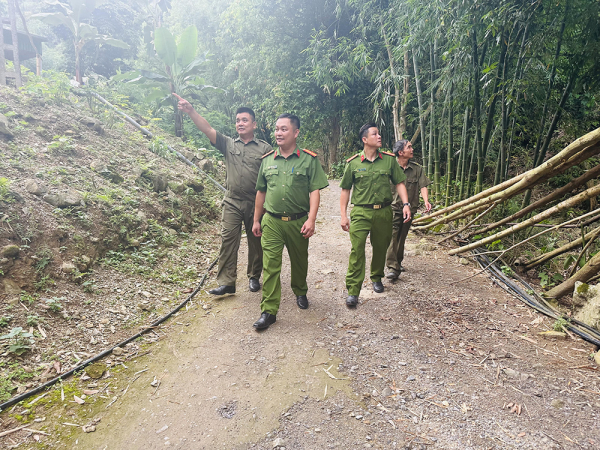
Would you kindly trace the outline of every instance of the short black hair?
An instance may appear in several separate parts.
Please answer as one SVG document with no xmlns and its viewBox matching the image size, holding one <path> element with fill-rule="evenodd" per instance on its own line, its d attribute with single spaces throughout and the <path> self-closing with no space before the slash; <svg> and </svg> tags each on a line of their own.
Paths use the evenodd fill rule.
<svg viewBox="0 0 600 450">
<path fill-rule="evenodd" d="M 252 117 L 253 121 L 256 121 L 255 114 L 253 110 L 251 108 L 247 107 L 239 107 L 236 112 L 236 116 L 241 113 L 247 113 Z"/>
<path fill-rule="evenodd" d="M 399 152 L 403 151 L 407 143 L 409 143 L 409 140 L 405 139 L 401 140 L 396 141 L 393 147 L 393 154 L 397 156 Z"/>
<path fill-rule="evenodd" d="M 298 116 L 292 114 L 286 113 L 279 115 L 278 119 L 285 119 L 285 118 L 289 119 L 291 123 L 296 129 L 300 129 L 300 120 Z"/>
<path fill-rule="evenodd" d="M 366 123 L 360 128 L 359 135 L 359 139 L 362 144 L 362 140 L 367 134 L 369 129 L 375 127 L 373 128 L 377 128 L 377 125 L 374 123 Z"/>
</svg>

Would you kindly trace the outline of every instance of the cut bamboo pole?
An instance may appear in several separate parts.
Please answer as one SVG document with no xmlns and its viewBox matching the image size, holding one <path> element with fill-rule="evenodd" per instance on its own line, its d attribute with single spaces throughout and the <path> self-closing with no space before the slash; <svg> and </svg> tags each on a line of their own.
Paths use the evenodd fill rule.
<svg viewBox="0 0 600 450">
<path fill-rule="evenodd" d="M 527 172 L 509 187 L 477 201 L 475 201 L 476 196 L 470 198 L 465 201 L 469 205 L 448 215 L 425 225 L 413 227 L 416 230 L 425 230 L 446 222 L 458 219 L 471 214 L 472 209 L 477 209 L 484 205 L 500 200 L 506 200 L 513 197 L 537 184 L 545 181 L 563 172 L 569 168 L 592 156 L 600 153 L 600 145 L 590 145 L 584 147 L 583 152 L 579 147 L 567 148 L 557 155 L 536 168 Z M 570 144 L 581 143 L 588 143 L 593 136 L 596 139 L 595 144 L 600 140 L 600 128 Z M 446 208 L 433 214 L 439 215 L 446 213 Z M 588 139 L 581 141 L 584 137 L 588 137 Z M 508 181 L 516 180 L 514 178 Z M 432 214 L 427 217 L 431 218 Z"/>
<path fill-rule="evenodd" d="M 554 191 L 550 194 L 524 208 L 516 213 L 492 224 L 487 225 L 485 228 L 471 232 L 465 237 L 469 238 L 476 234 L 482 234 L 525 216 L 529 213 L 571 192 L 588 181 L 599 176 L 600 176 L 600 164 L 599 164 L 563 187 Z"/>
<path fill-rule="evenodd" d="M 600 194 L 600 184 L 554 206 L 517 225 L 511 227 L 493 235 L 465 246 L 454 249 L 448 252 L 449 255 L 459 254 L 490 243 L 515 233 L 534 224 L 546 219 L 564 210 L 579 204 L 588 199 L 596 196 Z M 597 213 L 597 210 L 592 213 Z"/>
<path fill-rule="evenodd" d="M 600 271 L 600 253 L 595 254 L 587 264 L 571 277 L 559 285 L 544 294 L 546 297 L 553 298 L 559 298 L 574 291 L 575 281 L 586 282 L 596 276 Z"/>
<path fill-rule="evenodd" d="M 598 128 L 575 140 L 556 155 L 537 167 L 514 177 L 496 186 L 494 186 L 480 193 L 465 200 L 433 213 L 428 216 L 428 218 L 433 218 L 472 204 L 511 187 L 518 182 L 522 182 L 527 179 L 526 185 L 541 178 L 549 171 L 552 176 L 556 175 L 555 170 L 562 165 L 574 163 L 575 159 L 571 159 L 582 151 L 587 153 L 588 148 L 600 142 L 600 128 Z M 418 223 L 425 219 L 418 219 L 413 222 L 413 226 Z"/>
<path fill-rule="evenodd" d="M 524 265 L 524 270 L 530 270 L 550 260 L 559 255 L 575 249 L 576 248 L 583 245 L 584 241 L 590 239 L 594 234 L 600 230 L 600 227 L 598 227 L 585 235 L 585 236 L 569 243 L 541 256 L 530 261 Z"/>
</svg>

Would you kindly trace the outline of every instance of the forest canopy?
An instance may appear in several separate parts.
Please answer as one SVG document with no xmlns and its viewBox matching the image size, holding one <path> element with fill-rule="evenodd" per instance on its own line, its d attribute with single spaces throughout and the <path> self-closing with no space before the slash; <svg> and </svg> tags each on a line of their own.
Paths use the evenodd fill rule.
<svg viewBox="0 0 600 450">
<path fill-rule="evenodd" d="M 412 139 L 418 156 L 435 182 L 433 190 L 462 198 L 538 165 L 569 142 L 599 126 L 600 108 L 598 101 L 600 38 L 600 5 L 594 0 L 481 1 L 347 0 L 133 0 L 88 0 L 40 1 L 18 0 L 31 32 L 48 38 L 44 45 L 43 68 L 75 76 L 79 66 L 84 83 L 100 91 L 121 94 L 143 115 L 160 118 L 163 127 L 207 147 L 208 142 L 190 123 L 180 124 L 173 103 L 158 94 L 152 83 L 133 83 L 121 73 L 170 73 L 157 45 L 166 31 L 181 47 L 191 36 L 195 39 L 194 56 L 203 57 L 183 91 L 216 128 L 231 134 L 233 113 L 240 106 L 251 106 L 257 113 L 259 136 L 270 142 L 274 119 L 283 112 L 292 112 L 302 117 L 302 145 L 317 150 L 330 170 L 341 169 L 343 159 L 359 149 L 357 130 L 364 123 L 374 119 L 381 127 L 385 148 L 401 137 Z M 66 16 L 73 26 L 56 20 L 58 15 Z M 23 64 L 35 71 L 31 59 Z M 193 89 L 196 85 L 212 89 Z M 2 13 L 6 18 L 6 1 Z"/>
</svg>

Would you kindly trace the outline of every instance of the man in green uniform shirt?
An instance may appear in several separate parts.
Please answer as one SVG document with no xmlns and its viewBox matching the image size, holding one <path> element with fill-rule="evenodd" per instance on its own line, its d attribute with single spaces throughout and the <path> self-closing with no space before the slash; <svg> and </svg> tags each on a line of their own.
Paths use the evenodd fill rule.
<svg viewBox="0 0 600 450">
<path fill-rule="evenodd" d="M 379 151 L 381 145 L 381 137 L 375 124 L 369 123 L 360 128 L 359 137 L 363 144 L 363 151 L 349 158 L 340 185 L 342 191 L 340 199 L 341 217 L 341 226 L 344 231 L 349 231 L 352 246 L 346 278 L 346 286 L 349 293 L 345 304 L 349 307 L 355 307 L 358 303 L 358 299 L 365 276 L 366 261 L 365 252 L 366 240 L 369 234 L 373 251 L 370 273 L 374 291 L 380 293 L 385 290 L 381 280 L 384 275 L 385 257 L 392 235 L 392 194 L 389 187 L 391 181 L 404 205 L 403 212 L 405 221 L 410 220 L 410 206 L 407 199 L 407 192 L 404 183 L 406 177 L 391 153 Z M 350 221 L 346 213 L 351 190 L 353 207 Z"/>
<path fill-rule="evenodd" d="M 296 115 L 284 114 L 277 119 L 275 130 L 275 138 L 279 148 L 264 156 L 260 168 L 256 185 L 256 195 L 253 232 L 257 237 L 262 236 L 263 258 L 263 286 L 260 318 L 252 325 L 258 330 L 266 329 L 275 322 L 281 299 L 281 282 L 280 277 L 283 247 L 287 247 L 291 266 L 291 286 L 296 298 L 298 307 L 302 309 L 308 308 L 307 290 L 308 254 L 309 238 L 314 234 L 316 218 L 320 200 L 320 190 L 328 186 L 328 180 L 315 153 L 308 150 L 301 150 L 296 143 L 300 127 L 300 120 Z"/>
<path fill-rule="evenodd" d="M 239 137 L 235 139 L 225 136 L 213 129 L 207 121 L 194 109 L 190 103 L 174 93 L 179 100 L 178 105 L 179 109 L 188 114 L 199 130 L 207 136 L 212 144 L 225 156 L 226 178 L 227 191 L 223 203 L 221 226 L 222 245 L 220 250 L 217 277 L 218 287 L 208 291 L 214 295 L 236 293 L 237 265 L 238 252 L 241 239 L 241 227 L 243 222 L 246 231 L 248 246 L 248 256 L 247 275 L 249 279 L 249 290 L 256 293 L 260 288 L 259 280 L 262 269 L 262 250 L 259 237 L 254 236 L 251 231 L 254 220 L 254 203 L 256 195 L 255 186 L 262 156 L 272 150 L 270 145 L 254 136 L 254 131 L 257 127 L 254 113 L 250 108 L 240 107 L 236 113 L 236 127 Z"/>
<path fill-rule="evenodd" d="M 403 169 L 406 176 L 406 188 L 411 211 L 411 219 L 408 221 L 403 221 L 403 217 L 400 197 L 395 193 L 392 207 L 394 214 L 392 240 L 388 248 L 386 258 L 386 265 L 387 269 L 386 278 L 392 280 L 397 279 L 401 272 L 405 270 L 402 265 L 404 254 L 404 248 L 407 235 L 412 222 L 412 218 L 416 214 L 419 203 L 419 192 L 423 198 L 425 207 L 428 213 L 431 209 L 431 205 L 428 200 L 428 193 L 427 186 L 432 183 L 425 174 L 422 166 L 409 160 L 413 157 L 413 148 L 411 142 L 407 140 L 399 140 L 394 144 L 393 152 L 397 159 L 398 163 Z"/>
</svg>

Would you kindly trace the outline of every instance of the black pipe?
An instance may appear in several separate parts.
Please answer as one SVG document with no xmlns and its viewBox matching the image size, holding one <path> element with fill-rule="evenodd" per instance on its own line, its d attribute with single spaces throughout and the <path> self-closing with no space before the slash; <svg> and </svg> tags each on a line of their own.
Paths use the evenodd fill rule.
<svg viewBox="0 0 600 450">
<path fill-rule="evenodd" d="M 201 288 L 206 280 L 209 272 L 214 267 L 218 260 L 217 257 L 211 264 L 207 270 L 197 288 L 180 304 L 173 310 L 166 315 L 158 319 L 148 327 L 133 336 L 98 354 L 92 357 L 65 373 L 29 391 L 12 398 L 0 405 L 0 412 L 51 386 L 57 382 L 70 376 L 77 371 L 81 370 L 90 364 L 108 355 L 117 347 L 121 347 L 134 340 L 146 333 L 152 330 L 157 326 L 165 321 L 185 306 L 197 293 Z"/>
<path fill-rule="evenodd" d="M 554 319 L 563 319 L 567 322 L 564 326 L 570 331 L 576 334 L 585 340 L 600 347 L 600 332 L 586 324 L 575 319 L 563 316 L 558 312 L 544 305 L 530 296 L 514 283 L 506 277 L 502 271 L 495 264 L 491 262 L 487 255 L 479 254 L 484 252 L 478 249 L 473 249 L 474 256 L 482 267 L 491 272 L 495 278 L 506 286 L 506 290 L 510 292 L 526 304 L 545 315 Z M 516 274 L 514 276 L 529 290 L 534 291 L 532 287 L 524 280 Z"/>
</svg>

